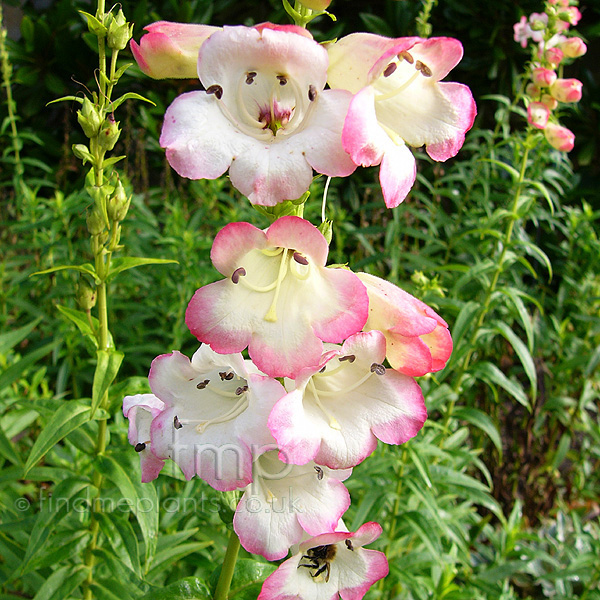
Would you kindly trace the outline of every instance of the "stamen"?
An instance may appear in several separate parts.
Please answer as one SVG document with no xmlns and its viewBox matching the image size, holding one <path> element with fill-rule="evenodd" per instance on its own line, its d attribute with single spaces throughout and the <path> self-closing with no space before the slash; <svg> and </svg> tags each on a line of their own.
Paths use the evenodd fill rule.
<svg viewBox="0 0 600 600">
<path fill-rule="evenodd" d="M 317 478 L 319 481 L 323 479 L 324 473 L 322 468 L 318 466 L 315 466 L 314 468 L 317 474 Z"/>
<path fill-rule="evenodd" d="M 397 55 L 400 60 L 406 60 L 409 64 L 413 64 L 414 63 L 414 59 L 412 55 L 407 51 L 402 51 Z"/>
<path fill-rule="evenodd" d="M 281 86 L 283 86 L 287 84 L 287 76 L 283 75 L 277 75 L 276 77 L 279 82 Z"/>
<path fill-rule="evenodd" d="M 138 453 L 143 451 L 146 447 L 146 443 L 137 443 L 134 448 L 135 451 L 138 452 Z"/>
<path fill-rule="evenodd" d="M 243 267 L 239 267 L 232 273 L 231 278 L 232 282 L 236 285 L 239 281 L 240 277 L 245 276 L 246 272 L 244 268 Z"/>
<path fill-rule="evenodd" d="M 206 379 L 201 382 L 200 382 L 196 385 L 197 389 L 201 390 L 206 388 L 206 386 L 210 383 L 210 379 Z"/>
<path fill-rule="evenodd" d="M 256 72 L 247 72 L 245 83 L 249 85 L 253 83 L 255 78 L 257 74 Z"/>
<path fill-rule="evenodd" d="M 183 426 L 179 420 L 178 416 L 176 414 L 174 417 L 173 424 L 175 429 L 181 429 Z"/>
<path fill-rule="evenodd" d="M 317 90 L 315 86 L 311 84 L 309 87 L 308 94 L 309 101 L 312 102 L 316 99 L 317 95 Z"/>
<path fill-rule="evenodd" d="M 282 253 L 282 257 L 276 282 L 275 283 L 275 290 L 273 300 L 264 318 L 265 321 L 270 322 L 276 322 L 277 318 L 276 307 L 281 288 L 281 284 L 287 273 L 287 267 L 289 260 L 289 253 L 287 250 Z"/>
<path fill-rule="evenodd" d="M 235 394 L 237 396 L 239 396 L 245 392 L 248 391 L 248 386 L 246 385 L 242 386 L 241 386 L 236 389 Z"/>
<path fill-rule="evenodd" d="M 387 68 L 383 71 L 383 75 L 384 77 L 388 77 L 390 76 L 395 72 L 397 68 L 397 64 L 393 62 L 386 67 Z"/>
<path fill-rule="evenodd" d="M 386 371 L 386 369 L 384 365 L 377 363 L 372 363 L 370 370 L 371 372 L 381 376 L 385 375 Z"/>
<path fill-rule="evenodd" d="M 241 414 L 247 409 L 249 403 L 247 397 L 243 396 L 229 411 L 218 417 L 198 423 L 195 428 L 198 433 L 203 433 L 209 425 L 224 423 L 234 419 Z"/>
<path fill-rule="evenodd" d="M 224 380 L 228 381 L 234 378 L 234 373 L 225 371 L 226 372 L 219 372 L 219 375 L 222 381 Z"/>
<path fill-rule="evenodd" d="M 416 69 L 421 72 L 422 75 L 426 77 L 430 77 L 432 76 L 432 72 L 430 68 L 419 60 L 417 60 L 415 66 Z"/>
<path fill-rule="evenodd" d="M 222 97 L 223 93 L 223 88 L 219 85 L 210 85 L 206 90 L 206 93 L 210 95 L 210 94 L 214 94 L 219 101 Z"/>
<path fill-rule="evenodd" d="M 333 415 L 325 408 L 321 402 L 319 397 L 319 393 L 316 388 L 312 379 L 312 377 L 309 381 L 309 385 L 314 396 L 315 402 L 320 409 L 329 420 L 329 427 L 335 430 L 341 431 L 341 426 Z"/>
<path fill-rule="evenodd" d="M 346 539 L 345 542 L 346 547 L 350 550 L 352 551 L 354 550 L 353 545 L 351 541 L 352 540 Z"/>
<path fill-rule="evenodd" d="M 340 362 L 347 361 L 351 363 L 352 363 L 355 361 L 356 357 L 355 355 L 345 355 L 347 356 L 339 357 L 339 359 L 338 359 Z"/>
<path fill-rule="evenodd" d="M 278 255 L 284 251 L 284 247 L 272 247 L 274 248 L 269 248 L 261 249 L 260 252 L 266 256 L 273 257 Z"/>
<path fill-rule="evenodd" d="M 381 101 L 386 100 L 392 98 L 403 91 L 411 85 L 416 78 L 420 75 L 420 71 L 416 70 L 415 71 L 412 76 L 405 82 L 397 88 L 394 89 L 387 93 L 382 94 L 374 97 L 376 101 Z"/>
<path fill-rule="evenodd" d="M 370 372 L 366 373 L 363 377 L 353 384 L 346 388 L 341 389 L 329 390 L 318 390 L 318 393 L 322 396 L 336 396 L 342 394 L 346 394 L 358 388 L 373 375 L 373 366 L 377 363 L 373 363 L 372 367 Z M 382 365 L 377 365 L 379 366 L 385 369 Z"/>
<path fill-rule="evenodd" d="M 303 255 L 298 252 L 294 252 L 293 257 L 294 260 L 298 263 L 302 265 L 307 265 L 309 264 L 307 259 Z"/>
</svg>

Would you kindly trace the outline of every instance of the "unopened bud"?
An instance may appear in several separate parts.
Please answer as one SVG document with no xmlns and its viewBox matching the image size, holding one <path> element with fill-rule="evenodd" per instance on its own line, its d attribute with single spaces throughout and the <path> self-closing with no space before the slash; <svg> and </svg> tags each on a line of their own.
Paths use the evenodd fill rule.
<svg viewBox="0 0 600 600">
<path fill-rule="evenodd" d="M 552 147 L 558 150 L 568 152 L 573 149 L 575 136 L 570 130 L 562 126 L 551 123 L 547 125 L 544 131 L 545 137 Z"/>
<path fill-rule="evenodd" d="M 101 119 L 98 111 L 92 102 L 85 96 L 81 110 L 77 111 L 77 119 L 83 130 L 85 135 L 89 138 L 97 137 L 101 123 Z"/>
<path fill-rule="evenodd" d="M 85 281 L 81 281 L 77 286 L 76 295 L 77 302 L 80 308 L 86 312 L 90 310 L 95 306 L 96 302 L 96 290 L 90 287 Z"/>
<path fill-rule="evenodd" d="M 105 120 L 99 133 L 98 140 L 101 147 L 102 148 L 109 151 L 113 149 L 120 135 L 119 123 L 115 121 L 111 114 L 106 120 Z"/>
<path fill-rule="evenodd" d="M 132 36 L 132 28 L 127 22 L 122 10 L 120 9 L 117 14 L 117 15 L 112 18 L 108 27 L 107 42 L 108 47 L 113 49 L 120 50 L 124 49 L 127 45 Z"/>
<path fill-rule="evenodd" d="M 558 101 L 549 94 L 543 94 L 541 97 L 540 102 L 546 106 L 550 111 L 555 110 L 558 106 Z"/>
<path fill-rule="evenodd" d="M 557 78 L 557 76 L 555 72 L 549 69 L 541 67 L 533 69 L 532 75 L 532 79 L 533 83 L 540 87 L 546 87 L 552 85 Z"/>
<path fill-rule="evenodd" d="M 540 94 L 541 90 L 540 88 L 533 83 L 529 83 L 526 87 L 526 94 L 530 97 L 536 97 Z"/>
<path fill-rule="evenodd" d="M 322 11 L 326 9 L 330 4 L 332 0 L 301 0 L 301 4 L 307 8 L 317 11 Z"/>
<path fill-rule="evenodd" d="M 92 209 L 88 214 L 86 218 L 87 227 L 90 234 L 95 236 L 100 234 L 104 231 L 105 227 L 105 223 L 104 219 L 100 213 L 96 209 Z"/>
<path fill-rule="evenodd" d="M 560 102 L 575 103 L 580 101 L 582 94 L 582 84 L 579 80 L 572 78 L 568 79 L 557 79 L 550 87 L 550 92 L 552 96 Z"/>
<path fill-rule="evenodd" d="M 562 50 L 557 47 L 547 49 L 544 56 L 547 61 L 554 67 L 556 67 L 560 64 L 564 57 Z"/>
<path fill-rule="evenodd" d="M 125 190 L 121 182 L 119 181 L 116 186 L 114 194 L 109 198 L 107 206 L 108 217 L 113 221 L 119 222 L 124 220 L 129 208 L 131 198 L 128 198 Z"/>
<path fill-rule="evenodd" d="M 565 56 L 569 58 L 577 58 L 584 55 L 587 51 L 587 47 L 581 38 L 573 37 L 568 39 L 560 44 L 560 48 Z"/>
</svg>

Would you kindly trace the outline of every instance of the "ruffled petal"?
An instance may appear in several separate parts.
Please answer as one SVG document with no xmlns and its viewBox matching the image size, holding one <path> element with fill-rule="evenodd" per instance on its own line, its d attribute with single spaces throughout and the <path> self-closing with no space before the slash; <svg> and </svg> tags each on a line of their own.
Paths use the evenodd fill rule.
<svg viewBox="0 0 600 600">
<path fill-rule="evenodd" d="M 416 162 L 412 153 L 407 146 L 402 143 L 398 145 L 392 144 L 388 146 L 381 162 L 379 178 L 386 207 L 393 208 L 397 206 L 405 199 L 413 185 L 416 178 Z"/>
</svg>

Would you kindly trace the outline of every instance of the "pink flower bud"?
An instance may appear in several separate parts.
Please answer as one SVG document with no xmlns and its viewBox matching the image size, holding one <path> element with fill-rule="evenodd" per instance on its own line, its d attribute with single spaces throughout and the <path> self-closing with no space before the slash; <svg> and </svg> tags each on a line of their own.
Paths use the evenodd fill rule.
<svg viewBox="0 0 600 600">
<path fill-rule="evenodd" d="M 530 97 L 537 97 L 540 93 L 541 92 L 540 88 L 533 83 L 529 83 L 526 87 L 526 94 Z"/>
<path fill-rule="evenodd" d="M 541 67 L 533 69 L 532 76 L 532 82 L 540 87 L 546 87 L 552 85 L 556 81 L 557 77 L 556 73 L 549 69 Z"/>
<path fill-rule="evenodd" d="M 544 132 L 547 140 L 551 146 L 558 150 L 568 152 L 573 149 L 575 136 L 570 130 L 562 126 L 551 123 L 546 126 Z"/>
<path fill-rule="evenodd" d="M 584 55 L 587 51 L 587 47 L 581 38 L 576 37 L 568 38 L 568 39 L 560 44 L 560 48 L 565 56 L 569 58 L 576 58 Z"/>
<path fill-rule="evenodd" d="M 543 104 L 550 110 L 555 110 L 558 106 L 558 101 L 550 95 L 548 94 L 542 94 L 540 102 Z"/>
<path fill-rule="evenodd" d="M 554 67 L 557 67 L 560 63 L 564 57 L 564 55 L 561 49 L 557 47 L 547 49 L 543 57 Z"/>
<path fill-rule="evenodd" d="M 528 118 L 528 122 L 533 126 L 539 129 L 544 129 L 547 124 L 550 112 L 547 106 L 540 102 L 533 102 L 529 104 L 527 110 Z"/>
<path fill-rule="evenodd" d="M 301 4 L 307 8 L 316 11 L 322 11 L 327 9 L 332 0 L 301 0 Z"/>
<path fill-rule="evenodd" d="M 561 102 L 572 103 L 579 102 L 582 95 L 582 84 L 579 80 L 572 78 L 568 79 L 556 79 L 550 87 L 550 94 L 556 99 Z"/>
</svg>

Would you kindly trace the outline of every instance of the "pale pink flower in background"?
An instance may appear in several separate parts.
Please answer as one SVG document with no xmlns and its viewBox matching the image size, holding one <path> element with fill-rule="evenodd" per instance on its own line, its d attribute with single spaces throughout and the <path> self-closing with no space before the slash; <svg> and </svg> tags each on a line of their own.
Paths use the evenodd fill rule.
<svg viewBox="0 0 600 600">
<path fill-rule="evenodd" d="M 573 149 L 575 136 L 570 130 L 565 127 L 555 124 L 549 123 L 544 130 L 545 137 L 552 147 L 561 151 L 569 152 Z"/>
<path fill-rule="evenodd" d="M 540 102 L 532 102 L 527 106 L 528 121 L 530 124 L 539 129 L 543 129 L 546 127 L 550 113 L 549 109 L 544 103 Z"/>
<path fill-rule="evenodd" d="M 584 55 L 587 51 L 587 47 L 581 38 L 577 37 L 572 37 L 563 41 L 559 44 L 560 48 L 566 57 L 571 58 L 577 58 Z"/>
<path fill-rule="evenodd" d="M 545 13 L 532 13 L 529 18 L 529 23 L 530 37 L 533 41 L 538 42 L 543 41 L 544 37 L 544 30 L 548 23 L 548 15 Z"/>
<path fill-rule="evenodd" d="M 534 84 L 540 87 L 547 87 L 551 85 L 556 81 L 557 77 L 556 73 L 552 70 L 547 68 L 542 67 L 538 67 L 533 69 L 532 74 L 532 80 Z"/>
<path fill-rule="evenodd" d="M 286 381 L 286 389 L 294 388 L 276 404 L 268 420 L 268 425 L 279 447 L 281 460 L 295 464 L 305 464 L 313 460 L 318 464 L 337 469 L 352 467 L 360 463 L 376 449 L 378 439 L 388 444 L 401 444 L 415 436 L 421 429 L 427 417 L 421 389 L 414 379 L 382 366 L 387 352 L 385 337 L 378 331 L 356 333 L 341 346 L 326 350 L 320 363 L 301 371 L 293 383 Z"/>
<path fill-rule="evenodd" d="M 131 50 L 142 72 L 155 79 L 173 78 L 196 79 L 198 75 L 197 71 L 198 53 L 203 42 L 220 28 L 207 25 L 178 23 L 161 21 L 150 24 L 144 28 L 147 33 L 142 37 L 138 45 L 133 39 L 130 44 Z"/>
<path fill-rule="evenodd" d="M 151 429 L 152 420 L 158 416 L 164 410 L 165 406 L 163 402 L 153 394 L 139 394 L 132 396 L 126 396 L 123 401 L 123 415 L 129 420 L 128 435 L 128 441 L 135 449 L 139 453 L 141 469 L 141 481 L 145 483 L 157 478 L 166 461 L 159 458 L 152 452 Z"/>
<path fill-rule="evenodd" d="M 216 179 L 228 170 L 232 184 L 255 204 L 272 206 L 282 201 L 297 199 L 307 191 L 313 179 L 313 170 L 331 176 L 348 176 L 356 167 L 342 147 L 341 133 L 351 94 L 343 90 L 324 90 L 327 76 L 328 59 L 326 50 L 313 39 L 307 31 L 298 27 L 264 24 L 256 27 L 226 27 L 212 34 L 200 48 L 198 60 L 198 74 L 205 91 L 194 91 L 179 96 L 167 110 L 160 139 L 171 165 L 181 176 L 193 179 Z"/>
<path fill-rule="evenodd" d="M 559 12 L 559 17 L 562 21 L 567 23 L 567 27 L 571 25 L 574 26 L 581 20 L 582 14 L 576 6 L 564 6 Z"/>
<path fill-rule="evenodd" d="M 386 356 L 393 369 L 412 377 L 420 376 L 443 369 L 452 352 L 452 339 L 446 322 L 432 309 L 424 303 L 388 281 L 366 273 L 356 273 L 366 287 L 369 298 L 369 314 L 364 330 L 377 330 L 383 333 L 386 339 Z"/>
<path fill-rule="evenodd" d="M 573 78 L 565 79 L 559 78 L 554 81 L 550 87 L 550 93 L 554 98 L 560 102 L 571 103 L 575 103 L 580 101 L 582 96 L 582 82 Z"/>
<path fill-rule="evenodd" d="M 180 467 L 188 480 L 197 474 L 214 488 L 223 492 L 247 486 L 252 480 L 253 449 L 273 442 L 266 425 L 268 416 L 275 403 L 285 392 L 280 383 L 259 373 L 249 361 L 244 361 L 241 354 L 219 355 L 203 344 L 191 359 L 178 352 L 159 356 L 153 361 L 149 376 L 150 386 L 154 394 L 164 402 L 165 408 L 153 420 L 151 426 L 152 451 L 162 459 L 170 458 Z"/>
<path fill-rule="evenodd" d="M 269 450 L 256 458 L 253 469 L 253 483 L 246 488 L 236 510 L 233 525 L 243 547 L 249 552 L 262 555 L 268 560 L 277 560 L 285 557 L 293 544 L 300 543 L 303 536 L 335 531 L 340 518 L 350 505 L 350 496 L 342 482 L 351 475 L 351 469 L 335 470 L 311 462 L 301 466 L 288 464 L 279 460 L 277 450 Z"/>
<path fill-rule="evenodd" d="M 476 114 L 475 102 L 468 87 L 457 83 L 440 82 L 461 59 L 463 53 L 460 41 L 449 38 L 433 38 L 426 40 L 414 37 L 393 39 L 367 33 L 357 33 L 346 36 L 328 47 L 330 61 L 328 80 L 330 87 L 346 89 L 356 95 L 351 101 L 342 136 L 344 147 L 357 165 L 367 166 L 380 165 L 379 177 L 386 206 L 394 207 L 404 200 L 414 182 L 416 175 L 415 159 L 408 146 L 420 147 L 424 145 L 430 157 L 438 161 L 444 161 L 456 154 L 463 144 L 466 131 L 471 128 Z"/>
<path fill-rule="evenodd" d="M 531 30 L 526 16 L 522 15 L 519 22 L 518 22 L 513 25 L 514 35 L 514 41 L 519 42 L 522 48 L 526 48 L 528 41 L 531 36 Z"/>
<path fill-rule="evenodd" d="M 257 600 L 335 600 L 340 597 L 344 600 L 361 600 L 373 583 L 386 576 L 389 571 L 387 560 L 382 552 L 362 548 L 374 541 L 381 535 L 382 529 L 378 523 L 370 522 L 361 526 L 355 533 L 342 531 L 321 534 L 303 542 L 296 553 L 266 579 Z"/>
<path fill-rule="evenodd" d="M 248 223 L 230 223 L 217 234 L 210 255 L 216 268 L 226 279 L 204 286 L 196 292 L 187 309 L 186 322 L 193 335 L 220 353 L 242 352 L 247 346 L 250 356 L 259 369 L 273 377 L 295 377 L 302 369 L 319 363 L 325 342 L 341 343 L 348 336 L 361 330 L 367 318 L 368 300 L 366 290 L 356 275 L 347 269 L 325 267 L 329 246 L 320 231 L 306 220 L 293 216 L 277 219 L 265 232 Z"/>
</svg>

